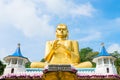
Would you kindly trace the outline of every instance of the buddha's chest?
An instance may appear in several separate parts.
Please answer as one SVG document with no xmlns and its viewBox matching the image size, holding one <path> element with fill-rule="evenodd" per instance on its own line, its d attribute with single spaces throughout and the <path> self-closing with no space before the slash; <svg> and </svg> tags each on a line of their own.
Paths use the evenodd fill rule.
<svg viewBox="0 0 120 80">
<path fill-rule="evenodd" d="M 71 55 L 72 45 L 71 41 L 66 41 L 68 40 L 64 41 L 58 41 L 57 43 L 58 47 L 55 49 L 54 54 L 52 58 L 51 63 L 70 63 L 70 55 L 68 55 L 67 51 L 68 53 L 68 50 Z"/>
<path fill-rule="evenodd" d="M 68 58 L 69 57 L 68 54 L 71 53 L 72 49 L 73 51 L 72 47 L 72 43 L 71 42 L 66 40 L 67 41 L 58 41 L 57 44 L 58 45 L 54 53 L 55 58 L 56 57 L 63 58 L 67 57 Z"/>
<path fill-rule="evenodd" d="M 72 42 L 67 40 L 63 41 L 59 41 L 58 40 L 57 45 L 66 47 L 67 49 L 71 49 L 72 47 Z"/>
</svg>

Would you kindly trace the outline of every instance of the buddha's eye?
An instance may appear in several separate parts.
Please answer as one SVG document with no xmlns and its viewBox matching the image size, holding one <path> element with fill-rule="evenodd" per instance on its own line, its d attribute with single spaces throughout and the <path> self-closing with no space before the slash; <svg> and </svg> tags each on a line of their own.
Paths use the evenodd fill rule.
<svg viewBox="0 0 120 80">
<path fill-rule="evenodd" d="M 61 28 L 57 28 L 57 30 L 61 31 L 65 31 L 67 29 Z"/>
<path fill-rule="evenodd" d="M 60 28 L 56 29 L 60 31 L 61 29 Z"/>
</svg>

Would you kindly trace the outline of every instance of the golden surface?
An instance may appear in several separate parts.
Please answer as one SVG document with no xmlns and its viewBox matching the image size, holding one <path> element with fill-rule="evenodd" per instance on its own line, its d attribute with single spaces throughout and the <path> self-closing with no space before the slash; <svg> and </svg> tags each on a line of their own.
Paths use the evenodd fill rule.
<svg viewBox="0 0 120 80">
<path fill-rule="evenodd" d="M 45 80 L 78 80 L 77 75 L 75 73 L 67 72 L 62 71 L 64 72 L 60 71 L 57 71 L 59 72 L 50 72 L 43 74 L 43 75 L 42 79 Z"/>
<path fill-rule="evenodd" d="M 46 65 L 51 64 L 70 64 L 78 68 L 88 68 L 92 67 L 92 66 L 91 62 L 87 61 L 87 62 L 80 63 L 79 48 L 78 42 L 73 40 L 69 40 L 67 39 L 68 37 L 68 30 L 66 25 L 64 24 L 59 24 L 56 29 L 56 37 L 57 39 L 52 41 L 48 41 L 46 44 L 45 57 L 44 56 L 45 61 L 44 63 L 42 62 L 32 62 L 31 64 L 31 68 L 42 68 Z"/>
</svg>

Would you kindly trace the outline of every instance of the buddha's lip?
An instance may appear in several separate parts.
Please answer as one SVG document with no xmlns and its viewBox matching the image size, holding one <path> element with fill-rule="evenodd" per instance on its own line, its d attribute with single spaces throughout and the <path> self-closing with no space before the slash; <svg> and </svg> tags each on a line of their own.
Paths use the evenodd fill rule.
<svg viewBox="0 0 120 80">
<path fill-rule="evenodd" d="M 67 38 L 65 36 L 57 35 L 58 38 Z"/>
</svg>

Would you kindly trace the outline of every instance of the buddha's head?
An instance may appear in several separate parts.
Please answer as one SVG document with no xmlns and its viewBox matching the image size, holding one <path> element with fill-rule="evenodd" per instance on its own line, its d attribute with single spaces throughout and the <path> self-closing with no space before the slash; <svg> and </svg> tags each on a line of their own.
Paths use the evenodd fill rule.
<svg viewBox="0 0 120 80">
<path fill-rule="evenodd" d="M 66 39 L 68 36 L 68 30 L 66 25 L 64 24 L 59 24 L 56 29 L 56 37 L 59 38 Z"/>
</svg>

